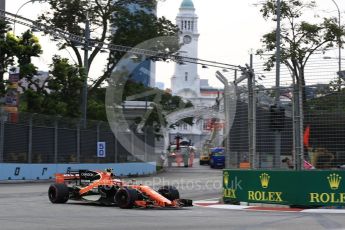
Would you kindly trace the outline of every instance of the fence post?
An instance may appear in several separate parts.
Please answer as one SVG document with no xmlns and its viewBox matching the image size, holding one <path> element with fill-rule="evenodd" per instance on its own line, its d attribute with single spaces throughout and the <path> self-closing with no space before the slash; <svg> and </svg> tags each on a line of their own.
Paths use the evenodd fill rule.
<svg viewBox="0 0 345 230">
<path fill-rule="evenodd" d="M 98 122 L 97 126 L 96 137 L 97 135 L 96 139 L 96 143 L 98 146 L 98 142 L 100 141 L 100 126 L 101 122 Z M 97 155 L 97 163 L 100 163 L 100 159 Z"/>
<path fill-rule="evenodd" d="M 232 166 L 231 161 L 232 157 L 231 152 L 230 139 L 231 131 L 231 127 L 229 126 L 230 118 L 230 103 L 229 98 L 230 100 L 229 91 L 229 86 L 230 85 L 226 84 L 224 86 L 225 93 L 224 91 L 224 97 L 223 101 L 224 105 L 225 121 L 224 135 L 226 135 L 225 138 L 225 166 L 226 168 L 230 168 Z M 238 72 L 235 72 L 235 76 L 237 73 Z M 234 164 L 237 165 L 237 163 Z"/>
<path fill-rule="evenodd" d="M 256 108 L 255 87 L 255 78 L 253 70 L 253 54 L 250 54 L 250 71 L 247 79 L 248 95 L 248 125 L 249 125 L 248 129 L 249 133 L 248 137 L 249 141 L 249 161 L 251 165 L 251 168 L 254 169 L 257 167 L 256 160 Z"/>
<path fill-rule="evenodd" d="M 77 148 L 77 163 L 80 163 L 80 123 L 78 123 L 77 126 L 77 131 L 76 129 L 77 133 L 77 141 L 76 139 L 77 144 L 76 142 Z"/>
<path fill-rule="evenodd" d="M 144 161 L 147 162 L 148 162 L 147 146 L 148 145 L 147 140 L 147 130 L 145 127 L 144 132 Z"/>
<path fill-rule="evenodd" d="M 295 80 L 295 76 L 293 76 L 294 82 L 293 108 L 294 110 L 293 115 L 294 131 L 293 136 L 295 148 L 294 147 L 295 168 L 297 170 L 302 170 L 303 160 L 304 159 L 303 152 L 303 120 L 302 116 L 303 116 L 302 94 L 302 90 L 303 90 L 300 84 L 301 84 L 299 79 L 298 78 L 296 83 Z"/>
<path fill-rule="evenodd" d="M 130 132 L 131 138 L 131 150 L 130 154 L 134 157 L 135 157 L 134 152 L 134 132 Z"/>
<path fill-rule="evenodd" d="M 304 119 L 303 100 L 303 89 L 304 91 L 301 80 L 299 77 L 298 91 L 299 91 L 298 105 L 299 107 L 298 111 L 299 113 L 299 124 L 298 129 L 299 127 L 299 137 L 298 135 L 300 146 L 300 150 L 299 154 L 300 162 L 300 166 L 298 166 L 302 169 L 304 169 L 303 164 L 304 166 L 304 146 L 303 139 L 304 127 L 303 129 L 304 123 Z"/>
<path fill-rule="evenodd" d="M 0 163 L 3 163 L 4 161 L 4 138 L 5 130 L 4 132 L 5 127 L 5 123 L 2 115 L 1 114 L 0 121 Z"/>
<path fill-rule="evenodd" d="M 118 163 L 118 143 L 115 133 L 113 133 L 114 137 L 114 163 Z"/>
<path fill-rule="evenodd" d="M 56 117 L 54 127 L 54 163 L 57 164 L 58 162 L 58 121 Z"/>
<path fill-rule="evenodd" d="M 32 163 L 32 136 L 33 120 L 33 114 L 31 114 L 29 120 L 29 126 L 28 141 L 28 163 Z"/>
</svg>

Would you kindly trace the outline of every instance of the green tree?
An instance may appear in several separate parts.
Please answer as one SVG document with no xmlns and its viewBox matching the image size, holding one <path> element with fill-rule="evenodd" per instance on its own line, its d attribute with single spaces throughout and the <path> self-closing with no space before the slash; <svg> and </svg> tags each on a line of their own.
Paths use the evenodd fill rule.
<svg viewBox="0 0 345 230">
<path fill-rule="evenodd" d="M 79 36 L 84 36 L 85 30 L 86 12 L 88 12 L 90 23 L 92 42 L 101 42 L 110 41 L 118 45 L 134 46 L 141 42 L 154 37 L 159 36 L 176 34 L 178 30 L 173 24 L 164 18 L 157 18 L 149 9 L 155 9 L 156 4 L 156 0 L 120 0 L 116 1 L 110 0 L 91 0 L 92 4 L 88 4 L 89 0 L 49 0 L 51 10 L 40 16 L 39 21 L 45 24 Z M 123 54 L 119 52 L 110 52 L 105 70 L 92 84 L 89 88 L 91 94 L 109 78 L 113 70 Z M 72 48 L 77 58 L 78 65 L 83 67 L 83 61 L 82 54 L 78 48 L 79 44 L 72 41 L 60 39 L 58 46 L 61 49 L 68 47 Z M 102 46 L 98 45 L 92 50 L 88 60 L 89 70 L 95 58 L 102 51 Z M 176 43 L 171 52 L 177 51 L 178 46 L 178 40 L 176 37 Z M 167 47 L 161 47 L 162 51 Z"/>
<path fill-rule="evenodd" d="M 9 24 L 6 22 L 2 20 L 0 20 L 0 97 L 2 97 L 5 95 L 5 91 L 6 83 L 4 80 L 4 74 L 8 71 L 8 67 L 14 65 L 15 61 L 15 54 L 16 48 L 18 45 L 18 40 L 10 33 L 8 33 L 10 30 Z"/>
<path fill-rule="evenodd" d="M 42 81 L 36 83 L 39 88 L 29 88 L 25 91 L 22 106 L 22 111 L 52 115 L 59 115 L 69 117 L 80 117 L 80 107 L 81 95 L 83 84 L 84 75 L 79 66 L 71 65 L 67 59 L 59 56 L 54 56 L 52 60 L 53 62 L 50 66 L 51 70 L 50 70 L 48 78 Z"/>
<path fill-rule="evenodd" d="M 96 120 L 107 121 L 107 117 L 105 105 L 104 101 L 105 101 L 106 88 L 102 87 L 98 87 L 98 88 L 94 90 L 94 91 L 90 96 L 89 94 L 88 103 L 88 118 L 92 120 Z"/>
<path fill-rule="evenodd" d="M 32 57 L 38 57 L 42 52 L 38 39 L 34 36 L 30 30 L 26 31 L 19 37 L 14 36 L 13 34 L 9 32 L 10 30 L 7 23 L 1 20 L 0 21 L 0 89 L 0 97 L 4 96 L 5 92 L 6 82 L 4 79 L 4 73 L 7 72 L 10 67 L 14 66 L 18 66 L 20 69 L 20 79 L 26 82 L 28 86 L 22 88 L 26 95 L 22 98 L 26 103 L 26 108 L 32 108 L 34 111 L 36 106 L 35 103 L 39 98 L 36 92 L 32 91 L 41 91 L 43 87 L 39 83 L 34 77 L 37 73 L 37 68 L 33 65 L 31 61 Z M 19 107 L 23 109 L 23 106 Z"/>
<path fill-rule="evenodd" d="M 51 69 L 49 79 L 47 82 L 47 88 L 50 92 L 49 93 L 49 97 L 53 103 L 61 104 L 61 110 L 56 112 L 61 115 L 69 117 L 80 117 L 80 109 L 81 95 L 83 86 L 83 82 L 85 77 L 83 73 L 80 68 L 76 65 L 71 65 L 67 58 L 62 58 L 59 56 L 53 56 L 53 62 L 51 66 L 52 70 Z M 52 105 L 49 106 L 53 109 L 56 106 Z"/>
<path fill-rule="evenodd" d="M 38 39 L 29 29 L 17 39 L 18 43 L 15 49 L 15 54 L 17 58 L 18 66 L 20 69 L 20 79 L 24 79 L 28 84 L 27 90 L 28 89 L 33 89 L 40 92 L 44 87 L 41 86 L 39 82 L 35 77 L 37 74 L 37 68 L 32 62 L 32 57 L 39 57 L 42 53 L 42 49 Z M 23 88 L 25 92 L 26 89 L 27 88 Z"/>
<path fill-rule="evenodd" d="M 143 5 L 140 3 L 133 6 L 129 8 L 129 3 L 124 4 L 124 7 L 118 8 L 116 12 L 110 21 L 112 28 L 116 28 L 115 32 L 110 37 L 112 43 L 132 47 L 145 41 L 163 36 L 175 36 L 178 32 L 178 27 L 165 18 L 157 18 L 152 12 L 148 12 L 140 9 L 144 7 L 148 9 L 153 9 L 155 1 L 151 0 L 151 5 Z M 125 53 L 112 51 L 109 54 L 106 70 L 102 76 L 95 80 L 91 90 L 97 87 L 103 83 L 105 79 L 109 78 L 119 60 L 120 60 Z M 177 52 L 179 48 L 178 38 L 176 35 L 176 39 L 172 41 L 163 39 L 156 42 L 154 47 L 145 48 L 152 50 L 167 53 L 172 53 Z M 142 60 L 142 57 L 137 58 Z"/>
<path fill-rule="evenodd" d="M 39 57 L 42 52 L 41 46 L 37 37 L 33 35 L 31 31 L 28 30 L 21 35 L 21 36 L 16 38 L 17 40 L 17 45 L 14 52 L 17 59 L 18 65 L 20 69 L 20 74 L 19 76 L 22 81 L 26 82 L 26 84 L 21 86 L 24 93 L 21 97 L 20 111 L 33 112 L 40 112 L 40 107 L 43 100 L 43 95 L 45 92 L 45 88 L 44 83 L 40 82 L 37 77 L 37 68 L 32 62 L 32 57 Z"/>
<path fill-rule="evenodd" d="M 333 112 L 339 112 L 339 114 L 343 114 L 345 111 L 345 99 L 344 101 L 345 95 L 345 91 L 343 90 L 339 92 L 337 92 L 329 93 L 328 95 L 324 95 L 320 97 L 311 99 L 308 103 L 308 112 L 314 113 L 316 114 L 322 112 L 332 113 Z M 324 119 L 329 122 L 333 120 L 339 121 L 336 119 Z"/>
<path fill-rule="evenodd" d="M 318 51 L 324 52 L 338 42 L 338 38 L 344 37 L 344 29 L 338 27 L 336 18 L 327 18 L 319 19 L 316 15 L 311 20 L 309 16 L 309 21 L 304 20 L 306 12 L 314 10 L 317 7 L 314 1 L 305 2 L 301 0 L 281 0 L 281 62 L 287 66 L 292 73 L 297 83 L 300 83 L 302 87 L 306 86 L 304 69 L 311 55 Z M 272 54 L 266 63 L 266 69 L 269 70 L 273 67 L 276 60 L 275 55 L 271 52 L 276 50 L 276 29 L 263 36 L 262 41 L 264 47 L 256 52 L 261 55 L 268 53 Z M 277 7 L 276 0 L 266 0 L 260 11 L 266 20 L 276 21 L 276 11 Z M 306 99 L 305 90 L 303 90 L 303 100 L 305 103 Z"/>
<path fill-rule="evenodd" d="M 332 92 L 338 92 L 343 91 L 341 90 L 345 87 L 341 87 L 345 85 L 345 79 L 343 78 L 336 77 L 336 79 L 331 80 L 329 83 L 329 90 Z"/>
</svg>

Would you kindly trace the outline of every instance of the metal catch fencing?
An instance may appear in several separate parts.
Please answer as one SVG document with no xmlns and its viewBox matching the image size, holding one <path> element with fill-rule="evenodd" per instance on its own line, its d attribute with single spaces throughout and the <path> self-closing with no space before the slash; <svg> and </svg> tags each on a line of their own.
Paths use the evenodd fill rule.
<svg viewBox="0 0 345 230">
<path fill-rule="evenodd" d="M 118 140 L 106 122 L 100 121 L 87 121 L 87 128 L 83 128 L 80 120 L 60 117 L 32 114 L 20 113 L 16 122 L 10 122 L 4 113 L 0 120 L 0 163 L 114 163 L 131 162 L 152 161 L 156 160 L 152 154 L 154 151 L 154 135 L 152 131 L 148 130 L 144 133 L 126 132 L 117 133 L 130 141 L 125 144 Z M 98 142 L 105 142 L 105 154 L 102 158 L 97 155 L 97 146 Z M 145 148 L 134 148 L 138 150 L 142 152 L 132 152 L 134 144 L 134 136 L 136 140 L 140 140 L 145 144 Z"/>
<path fill-rule="evenodd" d="M 338 75 L 338 59 L 324 59 L 320 57 L 311 58 L 305 69 L 305 84 L 300 87 L 294 82 L 291 74 L 288 69 L 283 66 L 281 71 L 278 104 L 275 99 L 276 93 L 275 81 L 276 81 L 275 68 L 271 71 L 263 71 L 265 61 L 255 55 L 253 66 L 255 77 L 255 84 L 251 90 L 250 85 L 244 82 L 236 86 L 237 90 L 237 104 L 232 127 L 230 131 L 227 147 L 228 154 L 230 158 L 230 168 L 279 168 L 304 169 L 340 169 L 345 168 L 345 79 Z M 251 92 L 253 97 L 254 104 L 251 104 Z M 251 112 L 251 108 L 255 108 L 255 112 Z M 228 76 L 231 82 L 232 76 Z"/>
</svg>

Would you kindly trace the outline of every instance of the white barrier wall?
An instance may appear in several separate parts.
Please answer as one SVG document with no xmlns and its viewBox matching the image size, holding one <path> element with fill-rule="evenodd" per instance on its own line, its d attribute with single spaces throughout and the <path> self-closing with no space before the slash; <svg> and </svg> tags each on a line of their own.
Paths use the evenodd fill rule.
<svg viewBox="0 0 345 230">
<path fill-rule="evenodd" d="M 150 162 L 146 163 L 134 163 L 92 164 L 27 164 L 5 163 L 0 164 L 0 180 L 35 180 L 50 179 L 54 178 L 54 173 L 65 173 L 70 170 L 86 169 L 95 170 L 103 170 L 107 168 L 113 168 L 116 176 L 141 175 L 145 175 L 152 174 L 156 173 L 156 162 Z"/>
</svg>

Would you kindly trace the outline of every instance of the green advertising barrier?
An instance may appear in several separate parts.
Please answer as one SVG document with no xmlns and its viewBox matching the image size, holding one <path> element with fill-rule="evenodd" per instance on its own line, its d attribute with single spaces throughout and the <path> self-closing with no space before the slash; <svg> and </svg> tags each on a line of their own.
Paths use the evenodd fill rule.
<svg viewBox="0 0 345 230">
<path fill-rule="evenodd" d="M 281 171 L 259 170 L 223 170 L 223 197 L 225 202 L 236 203 L 240 202 L 259 203 L 281 204 L 286 205 L 321 206 L 345 206 L 345 171 L 319 171 L 315 170 L 301 171 Z"/>
</svg>

